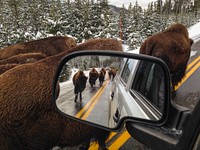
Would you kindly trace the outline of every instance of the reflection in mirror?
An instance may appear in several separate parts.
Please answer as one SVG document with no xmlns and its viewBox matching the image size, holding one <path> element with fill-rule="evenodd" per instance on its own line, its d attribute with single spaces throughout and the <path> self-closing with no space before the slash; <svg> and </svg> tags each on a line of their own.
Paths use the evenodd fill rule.
<svg viewBox="0 0 200 150">
<path fill-rule="evenodd" d="M 165 97 L 163 93 L 165 87 L 164 84 L 164 74 L 162 69 L 158 64 L 150 62 L 127 58 L 108 56 L 103 56 L 89 55 L 87 56 L 79 56 L 70 60 L 71 61 L 66 62 L 61 71 L 58 79 L 60 87 L 60 91 L 56 103 L 59 110 L 68 115 L 100 125 L 111 128 L 115 127 L 123 117 L 132 117 L 158 121 L 162 117 L 162 113 Z"/>
</svg>

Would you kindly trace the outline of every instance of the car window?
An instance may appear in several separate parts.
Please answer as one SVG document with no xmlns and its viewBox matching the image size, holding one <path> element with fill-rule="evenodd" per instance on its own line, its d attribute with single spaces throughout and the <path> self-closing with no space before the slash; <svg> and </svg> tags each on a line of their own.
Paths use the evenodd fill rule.
<svg viewBox="0 0 200 150">
<path fill-rule="evenodd" d="M 130 59 L 128 59 L 125 65 L 122 73 L 121 78 L 125 84 L 126 82 L 127 84 L 129 76 L 131 72 L 136 64 L 136 60 Z"/>
<path fill-rule="evenodd" d="M 136 73 L 134 81 L 131 87 L 131 89 L 138 92 L 148 100 L 148 101 L 159 109 L 162 110 L 164 97 L 164 89 L 165 85 L 163 72 L 160 66 L 154 63 L 150 63 L 144 61 L 140 63 L 137 73 Z"/>
<path fill-rule="evenodd" d="M 120 64 L 118 68 L 119 68 L 117 72 L 117 75 L 120 76 L 121 75 L 125 65 L 127 61 L 127 58 L 123 58 L 122 60 L 121 58 Z"/>
</svg>

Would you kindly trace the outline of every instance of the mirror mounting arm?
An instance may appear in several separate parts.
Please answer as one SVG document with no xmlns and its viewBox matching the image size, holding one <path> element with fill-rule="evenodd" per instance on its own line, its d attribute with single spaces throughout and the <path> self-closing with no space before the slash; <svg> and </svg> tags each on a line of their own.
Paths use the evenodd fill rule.
<svg viewBox="0 0 200 150">
<path fill-rule="evenodd" d="M 194 134 L 190 134 L 187 132 L 182 132 L 182 130 L 188 131 L 192 132 L 197 133 L 196 128 L 198 126 L 198 122 L 196 122 L 196 118 L 199 114 L 199 110 L 195 110 L 191 111 L 187 108 L 180 106 L 176 104 L 172 101 L 169 106 L 169 116 L 166 123 L 160 127 L 156 126 L 149 125 L 145 125 L 140 123 L 136 123 L 126 122 L 126 128 L 130 135 L 135 139 L 142 143 L 143 143 L 150 148 L 155 149 L 160 149 L 164 150 L 173 149 L 188 149 L 188 143 L 189 143 L 187 139 L 190 139 L 190 136 L 194 136 Z M 196 116 L 190 116 L 191 112 L 195 114 Z M 186 121 L 192 123 L 192 125 L 187 123 L 186 122 Z M 180 138 L 183 137 L 183 136 L 188 138 Z M 199 105 L 200 107 L 200 102 Z"/>
<path fill-rule="evenodd" d="M 149 125 L 144 125 L 139 123 L 135 123 L 127 122 L 126 124 L 126 128 L 130 135 L 135 139 L 143 143 L 149 147 L 153 149 L 174 149 L 174 147 L 176 147 L 180 141 L 179 140 L 182 133 L 183 126 L 186 120 L 188 120 L 191 112 L 188 108 L 180 106 L 171 101 L 171 102 L 169 106 L 169 116 L 167 121 L 162 127 L 158 127 Z M 157 143 L 159 144 L 155 144 L 155 140 Z M 161 145 L 161 147 L 158 146 Z"/>
<path fill-rule="evenodd" d="M 183 126 L 184 123 L 190 115 L 190 113 L 191 111 L 187 108 L 174 103 L 173 101 L 173 99 L 169 105 L 169 112 L 168 116 L 169 116 L 167 121 L 165 125 L 166 126 L 172 129 L 181 130 Z"/>
<path fill-rule="evenodd" d="M 163 134 L 168 132 L 167 131 L 166 128 L 164 133 L 163 128 L 159 127 L 144 125 L 138 123 L 134 123 L 128 122 L 126 124 L 126 128 L 129 133 L 133 138 L 142 143 L 145 143 L 145 145 L 152 149 L 158 150 L 160 149 L 165 150 L 165 148 L 168 149 L 173 149 L 176 145 L 178 142 L 178 138 L 173 137 L 175 136 L 170 136 L 170 134 Z M 149 140 L 150 139 L 152 140 Z"/>
</svg>

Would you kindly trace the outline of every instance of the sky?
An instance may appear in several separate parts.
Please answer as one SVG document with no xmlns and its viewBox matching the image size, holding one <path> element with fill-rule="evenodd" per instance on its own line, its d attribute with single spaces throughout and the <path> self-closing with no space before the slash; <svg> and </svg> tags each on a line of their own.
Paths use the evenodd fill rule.
<svg viewBox="0 0 200 150">
<path fill-rule="evenodd" d="M 123 3 L 125 7 L 125 8 L 129 8 L 128 7 L 131 2 L 133 6 L 136 2 L 136 0 L 108 0 L 110 4 L 114 5 L 118 7 L 122 7 Z M 146 8 L 150 2 L 155 1 L 157 0 L 137 0 L 138 4 L 143 7 Z"/>
</svg>

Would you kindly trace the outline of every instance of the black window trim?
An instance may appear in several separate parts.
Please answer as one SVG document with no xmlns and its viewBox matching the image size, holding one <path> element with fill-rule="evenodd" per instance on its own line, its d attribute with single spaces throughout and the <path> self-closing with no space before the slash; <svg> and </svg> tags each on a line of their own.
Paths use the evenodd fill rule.
<svg viewBox="0 0 200 150">
<path fill-rule="evenodd" d="M 130 91 L 131 96 L 133 96 L 133 98 L 138 104 L 147 115 L 150 119 L 154 120 L 158 120 L 162 118 L 162 113 L 150 102 L 142 95 L 138 92 L 132 89 L 128 90 Z"/>
</svg>

